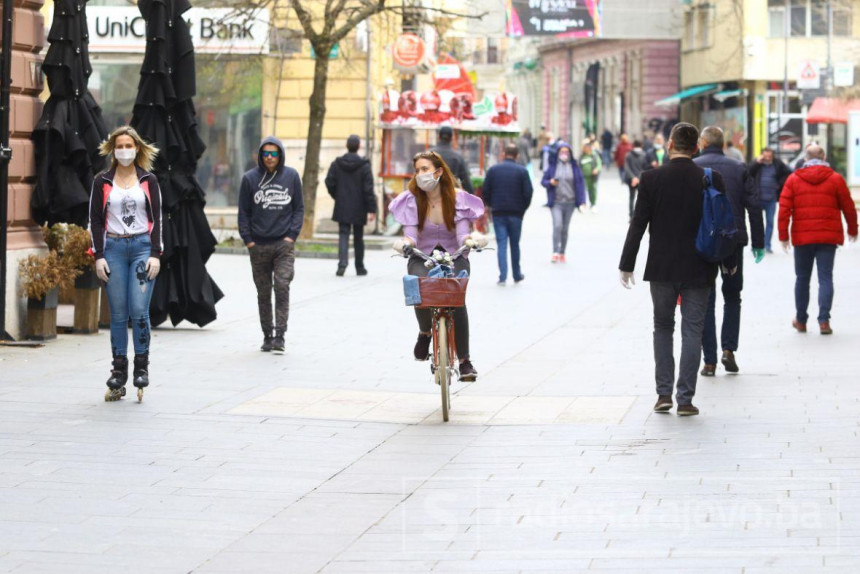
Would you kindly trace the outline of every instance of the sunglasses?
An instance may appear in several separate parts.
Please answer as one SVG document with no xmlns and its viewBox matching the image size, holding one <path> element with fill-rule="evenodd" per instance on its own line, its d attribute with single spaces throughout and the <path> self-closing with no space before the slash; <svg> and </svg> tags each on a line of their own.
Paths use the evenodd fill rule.
<svg viewBox="0 0 860 574">
<path fill-rule="evenodd" d="M 279 156 L 279 152 L 277 151 L 263 151 L 260 155 L 264 158 L 270 157 L 273 158 L 278 158 Z"/>
</svg>

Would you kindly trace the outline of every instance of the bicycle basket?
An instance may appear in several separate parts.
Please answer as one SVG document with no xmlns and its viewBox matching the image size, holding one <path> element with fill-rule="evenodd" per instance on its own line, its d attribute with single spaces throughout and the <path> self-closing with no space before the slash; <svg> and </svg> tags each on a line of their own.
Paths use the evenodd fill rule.
<svg viewBox="0 0 860 574">
<path fill-rule="evenodd" d="M 465 306 L 465 297 L 469 279 L 467 278 L 441 278 L 419 277 L 419 288 L 421 296 L 421 304 L 416 306 L 419 308 L 446 308 L 461 307 Z"/>
</svg>

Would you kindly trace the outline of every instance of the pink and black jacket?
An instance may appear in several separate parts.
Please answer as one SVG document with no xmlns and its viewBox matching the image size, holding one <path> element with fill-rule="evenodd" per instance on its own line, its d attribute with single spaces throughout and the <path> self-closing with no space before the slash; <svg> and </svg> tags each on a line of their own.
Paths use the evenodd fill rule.
<svg viewBox="0 0 860 574">
<path fill-rule="evenodd" d="M 104 250 L 107 232 L 106 225 L 107 203 L 114 184 L 115 168 L 96 175 L 94 180 L 90 200 L 89 216 L 90 220 L 90 232 L 92 240 L 92 251 L 95 258 L 100 259 L 104 257 Z M 148 229 L 151 240 L 151 257 L 160 258 L 163 252 L 162 215 L 161 206 L 161 194 L 159 185 L 155 175 L 136 166 L 138 180 L 146 198 L 146 210 L 148 217 Z"/>
</svg>

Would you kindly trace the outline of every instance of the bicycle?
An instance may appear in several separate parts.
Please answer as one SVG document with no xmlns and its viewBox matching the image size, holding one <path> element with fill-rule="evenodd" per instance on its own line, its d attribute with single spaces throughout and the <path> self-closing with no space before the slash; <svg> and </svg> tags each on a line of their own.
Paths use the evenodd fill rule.
<svg viewBox="0 0 860 574">
<path fill-rule="evenodd" d="M 422 301 L 416 308 L 430 309 L 432 313 L 431 331 L 433 350 L 431 369 L 435 382 L 440 386 L 443 421 L 448 422 L 451 405 L 450 396 L 450 384 L 457 364 L 454 331 L 453 313 L 456 308 L 465 306 L 465 296 L 469 278 L 443 277 L 419 277 L 419 285 Z M 437 260 L 414 247 L 406 246 L 403 251 L 402 256 L 407 259 L 414 255 L 436 266 L 440 264 Z M 472 250 L 479 252 L 483 250 L 465 245 L 452 254 L 443 253 L 443 257 L 447 256 L 452 263 L 466 252 Z"/>
</svg>

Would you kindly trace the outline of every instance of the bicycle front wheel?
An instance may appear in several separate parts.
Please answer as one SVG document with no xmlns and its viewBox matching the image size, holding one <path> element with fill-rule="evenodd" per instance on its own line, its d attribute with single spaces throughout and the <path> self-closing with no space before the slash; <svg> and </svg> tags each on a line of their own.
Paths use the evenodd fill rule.
<svg viewBox="0 0 860 574">
<path fill-rule="evenodd" d="M 436 362 L 436 381 L 439 385 L 441 394 L 443 421 L 448 422 L 449 418 L 450 396 L 449 397 L 450 383 L 449 353 L 448 340 L 447 318 L 443 316 L 438 319 L 437 331 Z"/>
</svg>

